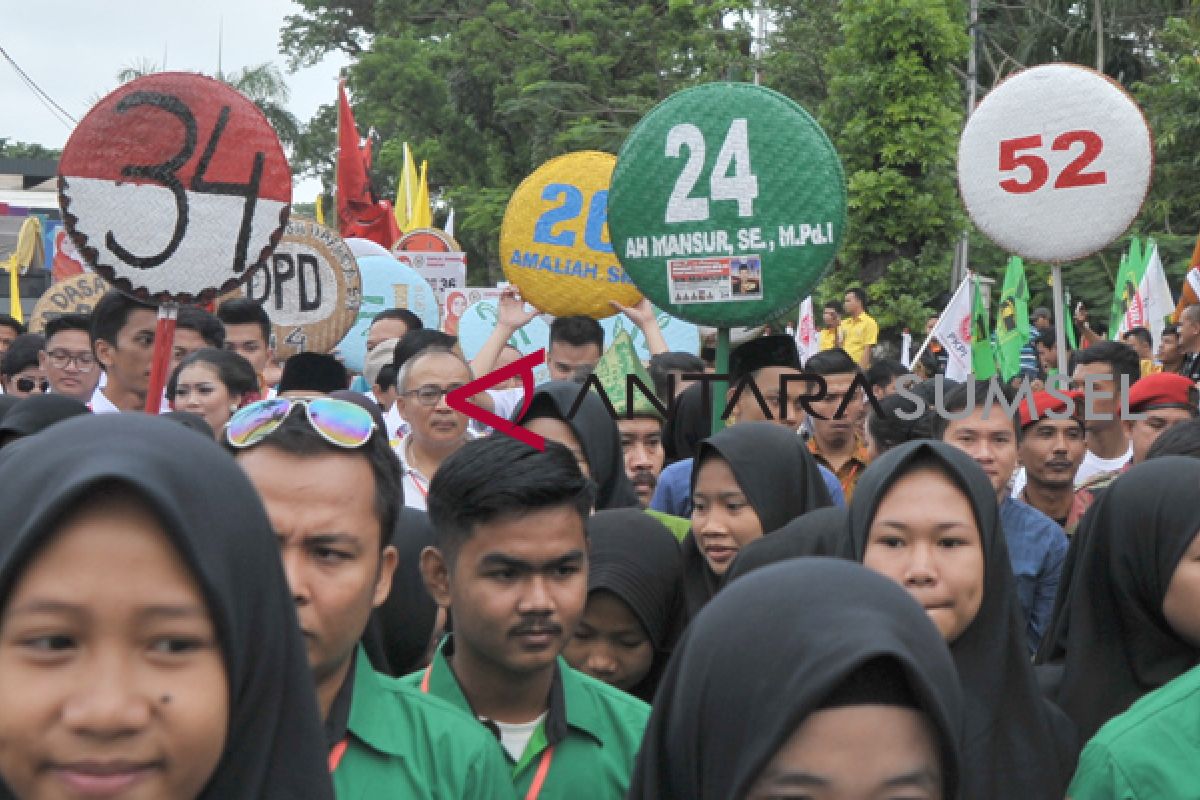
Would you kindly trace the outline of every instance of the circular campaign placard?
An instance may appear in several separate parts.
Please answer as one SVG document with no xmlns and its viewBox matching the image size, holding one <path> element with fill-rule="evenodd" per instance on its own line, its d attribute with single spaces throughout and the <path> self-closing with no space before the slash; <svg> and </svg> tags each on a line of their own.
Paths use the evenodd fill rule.
<svg viewBox="0 0 1200 800">
<path fill-rule="evenodd" d="M 439 329 L 440 310 L 435 296 L 427 281 L 417 272 L 389 255 L 383 256 L 374 255 L 357 258 L 361 279 L 362 301 L 353 325 L 336 347 L 346 366 L 356 372 L 361 372 L 366 356 L 366 341 L 371 322 L 378 313 L 388 308 L 408 308 L 419 317 L 426 328 Z"/>
<path fill-rule="evenodd" d="M 456 239 L 440 229 L 432 228 L 421 228 L 408 231 L 399 238 L 392 249 L 393 254 L 404 252 L 461 252 L 462 248 Z"/>
<path fill-rule="evenodd" d="M 623 269 L 607 233 L 609 184 L 616 159 L 610 154 L 586 150 L 551 159 L 522 181 L 510 199 L 502 222 L 500 242 L 501 257 L 506 279 L 519 288 L 526 301 L 543 312 L 559 316 L 584 315 L 602 319 L 616 313 L 609 300 L 631 307 L 643 298 L 640 291 Z"/>
<path fill-rule="evenodd" d="M 100 99 L 74 130 L 59 162 L 59 200 L 66 229 L 89 264 L 121 290 L 152 301 L 205 302 L 245 281 L 251 269 L 265 260 L 277 242 L 289 214 L 292 185 L 290 169 L 276 133 L 262 113 L 249 99 L 228 85 L 195 73 L 158 73 L 133 80 Z"/>
<path fill-rule="evenodd" d="M 781 94 L 757 85 L 715 82 L 678 92 L 659 104 L 638 123 L 621 149 L 609 196 L 609 223 L 613 244 L 627 272 L 654 304 L 672 315 L 699 324 L 725 327 L 757 324 L 791 306 L 809 293 L 830 267 L 845 232 L 847 213 L 846 183 L 840 160 L 824 131 L 803 108 Z"/>
<path fill-rule="evenodd" d="M 94 272 L 84 272 L 53 284 L 40 297 L 32 310 L 29 321 L 29 330 L 33 333 L 42 333 L 49 321 L 67 314 L 90 314 L 94 306 L 112 286 L 100 275 Z"/>
<path fill-rule="evenodd" d="M 1031 260 L 1056 263 L 1086 258 L 1122 235 L 1139 212 L 1150 185 L 1153 162 L 1152 136 L 1139 107 L 1119 85 L 1091 69 L 1071 64 L 1049 64 L 1015 73 L 985 96 L 967 122 L 959 144 L 958 165 L 960 192 L 969 215 L 981 231 L 1005 250 Z"/>
<path fill-rule="evenodd" d="M 267 261 L 254 267 L 248 280 L 234 294 L 251 298 L 265 309 L 272 322 L 276 357 L 285 358 L 300 352 L 327 353 L 342 339 L 355 323 L 362 300 L 362 292 L 359 267 L 349 248 L 336 232 L 311 220 L 293 217 L 289 222 L 283 237 Z"/>
</svg>

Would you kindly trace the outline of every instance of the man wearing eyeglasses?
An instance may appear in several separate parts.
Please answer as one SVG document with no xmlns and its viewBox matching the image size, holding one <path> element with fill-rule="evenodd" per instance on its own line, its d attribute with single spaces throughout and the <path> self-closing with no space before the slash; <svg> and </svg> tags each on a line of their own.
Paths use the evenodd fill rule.
<svg viewBox="0 0 1200 800">
<path fill-rule="evenodd" d="M 445 397 L 447 393 L 470 382 L 473 377 L 469 367 L 459 354 L 446 347 L 432 346 L 421 351 L 407 360 L 401 368 L 397 382 L 399 394 L 396 407 L 409 426 L 409 431 L 396 449 L 402 464 L 405 501 L 409 507 L 425 509 L 429 483 L 442 463 L 469 439 L 468 418 L 447 405 Z"/>
<path fill-rule="evenodd" d="M 101 374 L 91 347 L 89 332 L 91 319 L 85 314 L 67 314 L 51 320 L 45 325 L 46 349 L 39 353 L 39 362 L 49 383 L 51 392 L 74 398 L 86 403 L 91 400 Z"/>
</svg>

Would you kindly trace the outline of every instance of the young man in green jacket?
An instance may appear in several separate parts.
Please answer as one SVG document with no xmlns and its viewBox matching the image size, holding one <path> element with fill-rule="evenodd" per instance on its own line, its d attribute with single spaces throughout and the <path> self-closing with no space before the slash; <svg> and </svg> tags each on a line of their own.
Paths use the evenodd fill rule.
<svg viewBox="0 0 1200 800">
<path fill-rule="evenodd" d="M 251 405 L 232 418 L 225 438 L 261 497 L 279 541 L 284 568 L 306 644 L 329 748 L 329 766 L 339 799 L 368 800 L 391 797 L 514 800 L 508 770 L 489 735 L 448 704 L 405 687 L 373 670 L 359 643 L 371 611 L 387 598 L 398 553 L 389 543 L 402 501 L 399 462 L 370 413 L 353 403 L 327 398 L 304 400 L 274 399 Z"/>
<path fill-rule="evenodd" d="M 422 573 L 434 599 L 452 614 L 454 634 L 444 641 L 430 667 L 403 679 L 410 687 L 450 702 L 494 734 L 509 765 L 517 795 L 528 800 L 608 800 L 624 797 L 648 716 L 648 705 L 570 668 L 559 655 L 576 628 L 586 604 L 588 567 L 585 520 L 593 504 L 592 485 L 582 474 L 569 449 L 549 441 L 542 452 L 506 436 L 495 435 L 470 442 L 445 461 L 431 482 L 428 504 L 438 543 L 422 553 Z"/>
</svg>

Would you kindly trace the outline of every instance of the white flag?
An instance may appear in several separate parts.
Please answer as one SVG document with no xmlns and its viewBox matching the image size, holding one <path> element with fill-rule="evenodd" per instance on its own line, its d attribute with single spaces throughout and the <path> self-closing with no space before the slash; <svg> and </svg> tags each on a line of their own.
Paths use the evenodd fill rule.
<svg viewBox="0 0 1200 800">
<path fill-rule="evenodd" d="M 444 232 L 449 236 L 453 238 L 454 234 L 455 212 L 453 207 L 451 207 L 447 220 L 444 226 Z"/>
<path fill-rule="evenodd" d="M 1175 306 L 1170 287 L 1161 261 L 1156 243 L 1151 242 L 1151 251 L 1146 268 L 1139 286 L 1139 299 L 1145 311 L 1142 324 L 1150 330 L 1155 343 L 1159 342 L 1168 317 L 1174 312 Z"/>
<path fill-rule="evenodd" d="M 805 298 L 800 307 L 798 323 L 795 334 L 796 343 L 802 362 L 807 362 L 808 358 L 820 351 L 820 342 L 819 333 L 816 328 L 813 313 L 812 297 L 810 296 Z"/>
<path fill-rule="evenodd" d="M 957 381 L 965 381 L 972 372 L 971 325 L 971 277 L 969 273 L 955 292 L 930 335 L 939 341 L 947 353 L 948 358 L 945 374 L 947 378 Z"/>
</svg>

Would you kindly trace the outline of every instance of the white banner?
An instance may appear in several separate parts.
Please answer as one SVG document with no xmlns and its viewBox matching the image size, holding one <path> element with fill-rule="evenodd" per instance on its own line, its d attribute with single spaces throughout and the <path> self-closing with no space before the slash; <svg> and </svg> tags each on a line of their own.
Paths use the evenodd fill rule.
<svg viewBox="0 0 1200 800">
<path fill-rule="evenodd" d="M 812 298 L 810 296 L 805 298 L 800 306 L 798 323 L 795 334 L 795 338 L 800 357 L 803 363 L 820 350 L 820 341 L 819 332 L 815 325 Z"/>
</svg>

